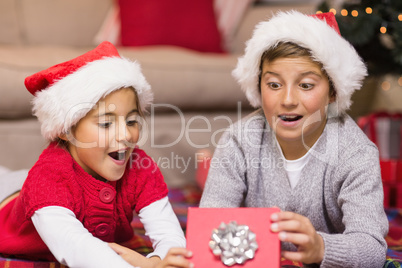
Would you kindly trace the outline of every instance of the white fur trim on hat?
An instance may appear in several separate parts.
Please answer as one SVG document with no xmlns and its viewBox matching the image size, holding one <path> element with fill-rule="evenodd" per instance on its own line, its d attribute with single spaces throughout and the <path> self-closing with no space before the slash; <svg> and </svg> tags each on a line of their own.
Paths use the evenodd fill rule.
<svg viewBox="0 0 402 268">
<path fill-rule="evenodd" d="M 140 106 L 142 110 L 151 104 L 153 97 L 150 86 L 143 75 L 139 64 L 125 58 L 115 57 L 104 57 L 104 58 L 90 62 L 77 70 L 51 85 L 44 90 L 37 92 L 33 100 L 33 112 L 40 122 L 42 135 L 49 140 L 53 140 L 61 134 L 65 133 L 91 110 L 95 106 L 98 101 L 112 92 L 125 87 L 132 87 L 136 90 Z"/>
<path fill-rule="evenodd" d="M 301 46 L 310 50 L 314 59 L 323 64 L 323 67 L 329 76 L 336 90 L 336 102 L 338 114 L 344 114 L 351 104 L 351 97 L 354 91 L 360 89 L 367 72 L 366 66 L 352 45 L 342 37 L 324 21 L 314 17 L 306 15 L 296 11 L 290 12 L 280 12 L 270 20 L 261 22 L 257 24 L 252 37 L 246 44 L 245 54 L 238 61 L 237 67 L 231 72 L 240 85 L 250 103 L 254 107 L 261 107 L 261 97 L 258 86 L 260 70 L 260 61 L 263 53 L 267 50 L 275 46 L 280 42 L 291 42 Z"/>
</svg>

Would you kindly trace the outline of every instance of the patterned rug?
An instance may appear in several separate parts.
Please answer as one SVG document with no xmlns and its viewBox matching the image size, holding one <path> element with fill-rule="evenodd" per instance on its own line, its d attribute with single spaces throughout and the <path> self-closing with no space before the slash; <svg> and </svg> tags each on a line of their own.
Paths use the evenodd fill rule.
<svg viewBox="0 0 402 268">
<path fill-rule="evenodd" d="M 389 221 L 390 227 L 389 233 L 386 239 L 389 248 L 387 252 L 387 261 L 384 266 L 387 268 L 400 268 L 402 263 L 402 209 L 387 208 L 386 211 Z M 201 195 L 201 191 L 195 186 L 188 186 L 188 187 L 177 189 L 170 189 L 169 196 L 173 208 L 184 231 L 186 231 L 187 219 L 187 209 L 190 207 L 194 207 L 198 206 Z M 132 225 L 137 235 L 129 241 L 123 244 L 123 245 L 135 250 L 138 252 L 146 255 L 152 251 L 152 246 L 150 242 L 144 234 L 144 228 L 136 216 L 132 223 Z M 52 262 L 38 262 L 15 259 L 9 259 L 0 257 L 0 268 L 62 268 L 67 266 Z M 301 263 L 289 261 L 282 258 L 281 263 L 281 268 L 293 268 L 302 267 Z"/>
</svg>

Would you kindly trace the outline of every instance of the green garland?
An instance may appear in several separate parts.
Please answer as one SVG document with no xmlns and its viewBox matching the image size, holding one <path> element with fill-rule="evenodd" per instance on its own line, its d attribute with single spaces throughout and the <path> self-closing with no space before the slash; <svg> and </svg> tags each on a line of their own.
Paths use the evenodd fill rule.
<svg viewBox="0 0 402 268">
<path fill-rule="evenodd" d="M 402 0 L 362 0 L 360 1 L 345 1 L 341 9 L 336 11 L 336 17 L 342 36 L 352 44 L 366 63 L 370 74 L 380 74 L 391 73 L 402 74 Z M 331 8 L 327 2 L 320 5 L 319 10 L 323 12 L 328 12 Z"/>
</svg>

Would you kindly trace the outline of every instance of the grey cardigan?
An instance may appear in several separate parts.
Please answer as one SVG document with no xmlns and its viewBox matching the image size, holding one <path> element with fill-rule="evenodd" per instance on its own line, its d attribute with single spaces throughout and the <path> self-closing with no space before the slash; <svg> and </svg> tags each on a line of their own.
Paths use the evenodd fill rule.
<svg viewBox="0 0 402 268">
<path fill-rule="evenodd" d="M 297 185 L 292 189 L 289 183 L 280 153 L 274 139 L 274 134 L 260 109 L 231 126 L 222 136 L 212 159 L 206 184 L 199 207 L 268 207 L 277 206 L 283 210 L 296 212 L 309 218 L 316 230 L 324 238 L 325 252 L 321 267 L 382 267 L 385 261 L 387 245 L 384 238 L 388 231 L 388 222 L 383 206 L 383 191 L 380 172 L 378 149 L 366 136 L 349 116 L 342 119 L 338 117 L 328 119 L 325 129 L 310 153 L 313 155 L 302 171 L 301 177 Z M 296 250 L 295 246 L 289 243 L 283 243 L 282 247 L 288 250 Z"/>
</svg>

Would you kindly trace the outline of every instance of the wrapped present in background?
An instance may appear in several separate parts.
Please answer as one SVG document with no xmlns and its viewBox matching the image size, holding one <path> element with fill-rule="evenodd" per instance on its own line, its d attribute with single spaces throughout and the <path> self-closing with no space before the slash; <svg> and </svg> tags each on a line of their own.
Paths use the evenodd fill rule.
<svg viewBox="0 0 402 268">
<path fill-rule="evenodd" d="M 372 141 L 376 144 L 379 150 L 380 158 L 381 173 L 384 190 L 384 207 L 395 207 L 402 208 L 402 128 L 402 113 L 397 113 L 377 112 L 358 119 L 358 124 L 368 137 Z"/>
</svg>

